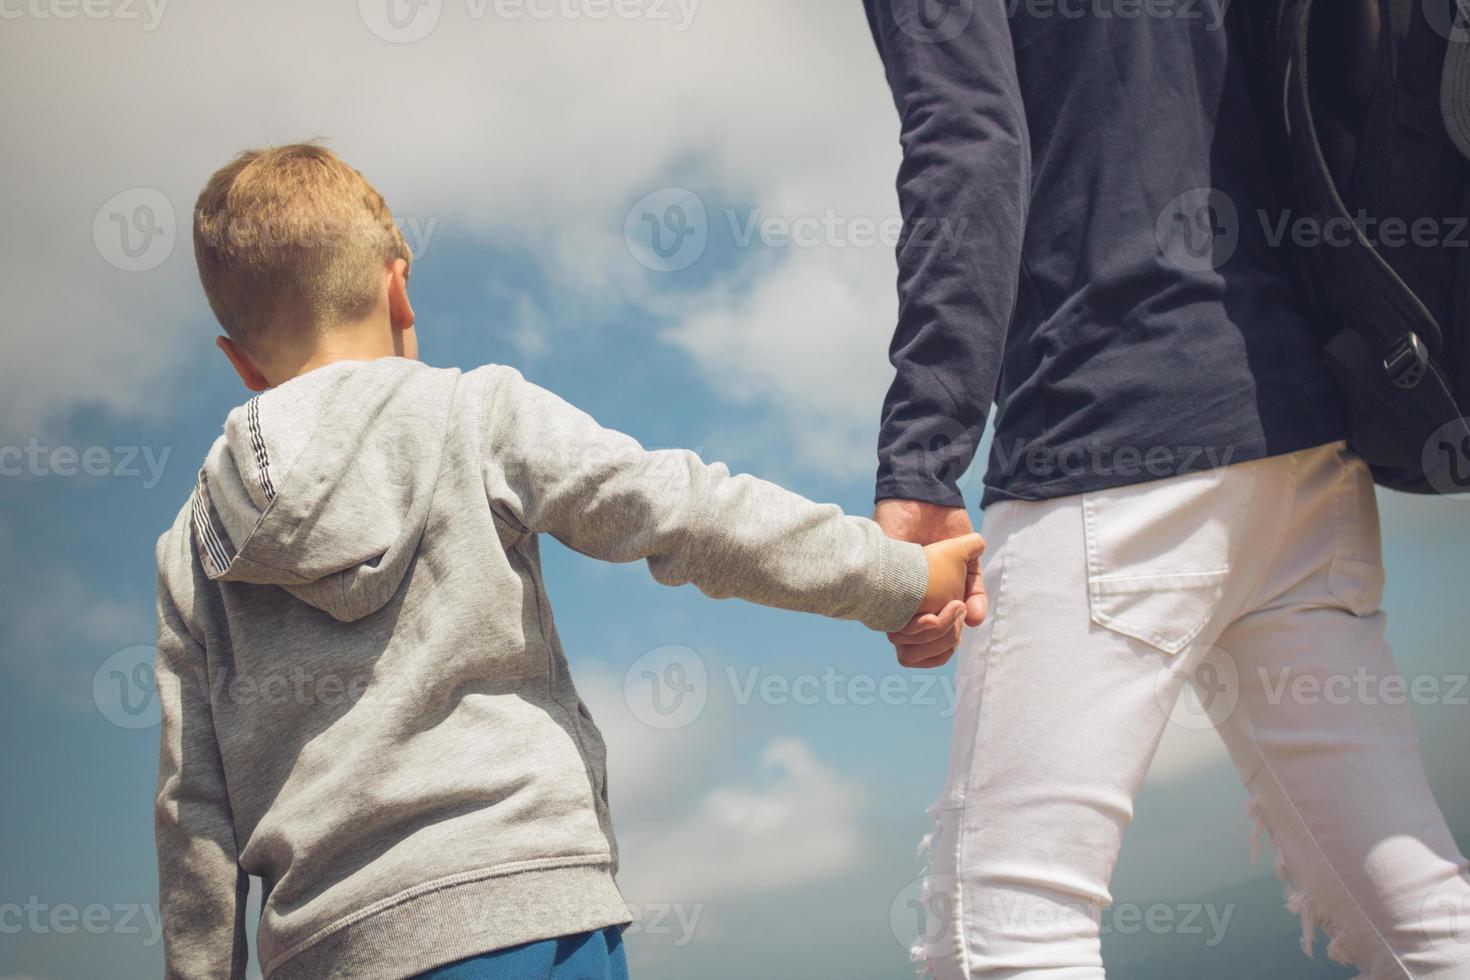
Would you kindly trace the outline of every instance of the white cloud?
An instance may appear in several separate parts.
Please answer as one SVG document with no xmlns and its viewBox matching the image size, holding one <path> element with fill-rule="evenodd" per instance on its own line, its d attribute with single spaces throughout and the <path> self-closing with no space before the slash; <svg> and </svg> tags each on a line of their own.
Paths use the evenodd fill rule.
<svg viewBox="0 0 1470 980">
<path fill-rule="evenodd" d="M 756 771 L 736 780 L 729 779 L 730 765 L 711 766 L 709 760 L 731 737 L 730 727 L 715 705 L 687 728 L 663 732 L 645 726 L 632 715 L 622 697 L 622 684 L 605 670 L 580 670 L 577 687 L 592 711 L 608 745 L 610 790 L 621 853 L 620 885 L 634 906 L 681 903 L 686 907 L 738 897 L 769 894 L 808 883 L 840 877 L 859 867 L 873 848 L 867 841 L 859 818 L 867 800 L 861 788 L 828 766 L 801 738 L 777 738 L 766 744 Z"/>
<path fill-rule="evenodd" d="M 767 406 L 770 417 L 781 421 L 779 432 L 762 434 L 800 469 L 842 477 L 871 473 L 875 464 L 875 437 L 881 401 L 890 372 L 885 353 L 887 325 L 896 306 L 891 279 L 864 274 L 870 256 L 829 255 L 819 251 L 799 250 L 755 282 L 748 293 L 726 303 L 711 303 L 669 331 L 667 337 L 691 356 L 716 390 L 731 401 L 748 406 Z"/>
<path fill-rule="evenodd" d="M 761 760 L 763 780 L 717 786 L 702 794 L 696 807 L 677 824 L 665 827 L 634 825 L 625 846 L 630 855 L 643 855 L 641 864 L 630 859 L 623 879 L 630 896 L 654 896 L 660 901 L 704 902 L 735 896 L 762 895 L 810 882 L 839 877 L 854 870 L 871 851 L 856 820 L 865 798 L 861 789 L 825 765 L 803 740 L 792 738 L 771 742 Z"/>
<path fill-rule="evenodd" d="M 765 0 L 702 0 L 682 33 L 676 21 L 504 18 L 482 3 L 446 2 L 436 29 L 417 44 L 387 44 L 368 29 L 355 4 L 318 5 L 266 0 L 250 4 L 169 5 L 151 32 L 139 21 L 21 17 L 7 22 L 5 130 L 29 134 L 1 150 L 8 179 L 0 197 L 15 230 L 0 245 L 14 324 L 0 368 L 0 416 L 13 431 L 36 431 L 50 415 L 85 401 L 140 415 L 167 410 L 158 387 L 190 352 L 202 348 L 213 325 L 194 282 L 187 224 L 192 199 L 208 173 L 241 147 L 325 135 L 381 188 L 401 218 L 438 223 L 436 236 L 468 230 L 507 246 L 532 250 L 568 305 L 635 298 L 659 316 L 668 312 L 656 289 L 670 284 L 632 261 L 622 239 L 622 220 L 631 202 L 686 172 L 731 198 L 710 201 L 713 233 L 723 235 L 727 204 L 788 220 L 826 214 L 880 220 L 895 213 L 896 124 L 861 10 L 848 4 Z M 736 292 L 715 290 L 668 332 L 723 394 L 758 401 L 771 426 L 788 429 L 801 458 L 819 469 L 868 466 L 893 305 L 891 249 L 881 246 L 789 248 Z M 152 272 L 122 272 L 107 264 L 93 240 L 93 222 L 103 201 L 132 187 L 156 188 L 173 205 L 179 223 L 172 255 Z M 104 214 L 105 236 L 121 232 Z"/>
</svg>

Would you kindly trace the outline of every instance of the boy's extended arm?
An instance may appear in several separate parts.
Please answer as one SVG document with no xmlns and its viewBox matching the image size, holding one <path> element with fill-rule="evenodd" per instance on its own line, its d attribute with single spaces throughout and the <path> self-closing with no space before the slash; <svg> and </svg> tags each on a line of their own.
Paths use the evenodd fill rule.
<svg viewBox="0 0 1470 980">
<path fill-rule="evenodd" d="M 155 821 L 167 980 L 244 980 L 247 957 L 244 913 L 249 881 L 238 865 L 233 821 L 213 724 L 205 672 L 205 652 L 189 633 L 167 588 L 160 579 L 158 607 L 159 633 L 155 674 L 161 709 L 160 756 Z"/>
<path fill-rule="evenodd" d="M 903 628 L 919 609 L 928 581 L 928 565 L 922 547 L 888 539 L 872 521 L 843 514 L 837 506 L 816 504 L 772 484 L 746 475 L 732 476 L 722 464 L 706 464 L 687 451 L 646 451 L 631 437 L 602 428 L 590 417 L 507 367 L 490 378 L 484 409 L 482 450 L 489 496 L 501 514 L 529 532 L 548 533 L 579 552 L 616 563 L 646 559 L 656 580 L 669 585 L 691 583 L 715 598 L 736 597 L 757 603 L 855 621 L 888 633 Z"/>
</svg>

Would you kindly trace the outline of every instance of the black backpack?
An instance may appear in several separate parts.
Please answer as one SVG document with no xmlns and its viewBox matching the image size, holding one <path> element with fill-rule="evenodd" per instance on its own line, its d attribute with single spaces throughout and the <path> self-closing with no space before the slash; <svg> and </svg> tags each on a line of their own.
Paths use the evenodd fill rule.
<svg viewBox="0 0 1470 980">
<path fill-rule="evenodd" d="M 1470 0 L 1236 0 L 1231 28 L 1243 46 L 1269 164 L 1280 177 L 1281 205 L 1319 241 L 1293 237 L 1294 271 L 1317 328 L 1321 350 L 1342 386 L 1351 443 L 1385 487 L 1416 493 L 1470 492 L 1470 430 L 1460 406 L 1470 409 L 1470 22 Z"/>
</svg>

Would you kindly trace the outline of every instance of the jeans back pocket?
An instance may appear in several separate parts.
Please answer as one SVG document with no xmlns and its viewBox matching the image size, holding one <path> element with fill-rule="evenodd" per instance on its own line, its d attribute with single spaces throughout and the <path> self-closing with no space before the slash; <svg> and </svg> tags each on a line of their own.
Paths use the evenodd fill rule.
<svg viewBox="0 0 1470 980">
<path fill-rule="evenodd" d="M 1241 465 L 1136 485 L 1086 493 L 1083 498 L 1091 616 L 1098 625 L 1149 644 L 1171 655 L 1182 651 L 1197 638 L 1219 609 L 1236 557 L 1237 548 L 1254 493 L 1255 467 Z"/>
</svg>

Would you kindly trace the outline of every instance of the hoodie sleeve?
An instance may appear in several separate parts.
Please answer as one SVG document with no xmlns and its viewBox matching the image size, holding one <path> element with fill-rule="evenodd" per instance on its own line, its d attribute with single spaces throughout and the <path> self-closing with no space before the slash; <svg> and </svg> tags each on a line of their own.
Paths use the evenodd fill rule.
<svg viewBox="0 0 1470 980">
<path fill-rule="evenodd" d="M 734 597 L 765 605 L 859 621 L 882 632 L 900 630 L 916 614 L 927 587 L 928 567 L 922 547 L 888 539 L 872 521 L 845 515 L 837 506 L 816 504 L 772 484 L 746 475 L 731 475 L 723 464 L 706 464 L 690 451 L 646 451 L 631 437 L 602 428 L 592 418 L 507 368 L 491 373 L 484 409 L 482 452 L 490 500 L 529 533 L 547 533 L 585 555 L 614 562 L 646 560 L 655 579 L 668 586 L 692 583 L 712 598 Z"/>
<path fill-rule="evenodd" d="M 249 878 L 239 869 L 232 816 L 211 715 L 203 647 L 192 638 L 160 574 L 158 594 L 158 642 L 155 675 L 161 710 L 161 744 L 155 812 L 155 831 L 160 883 L 160 902 L 165 944 L 165 980 L 244 980 L 248 953 L 244 917 Z"/>
<path fill-rule="evenodd" d="M 1006 4 L 1003 0 L 977 0 L 930 11 L 928 4 L 865 0 L 868 17 L 900 118 L 903 155 L 897 185 L 904 228 L 897 250 L 899 311 L 889 357 L 897 370 L 883 408 L 876 497 L 911 499 L 949 506 L 964 505 L 957 485 L 976 453 L 997 388 L 1006 336 L 1016 302 L 1030 190 L 1031 165 L 1028 132 Z"/>
</svg>

